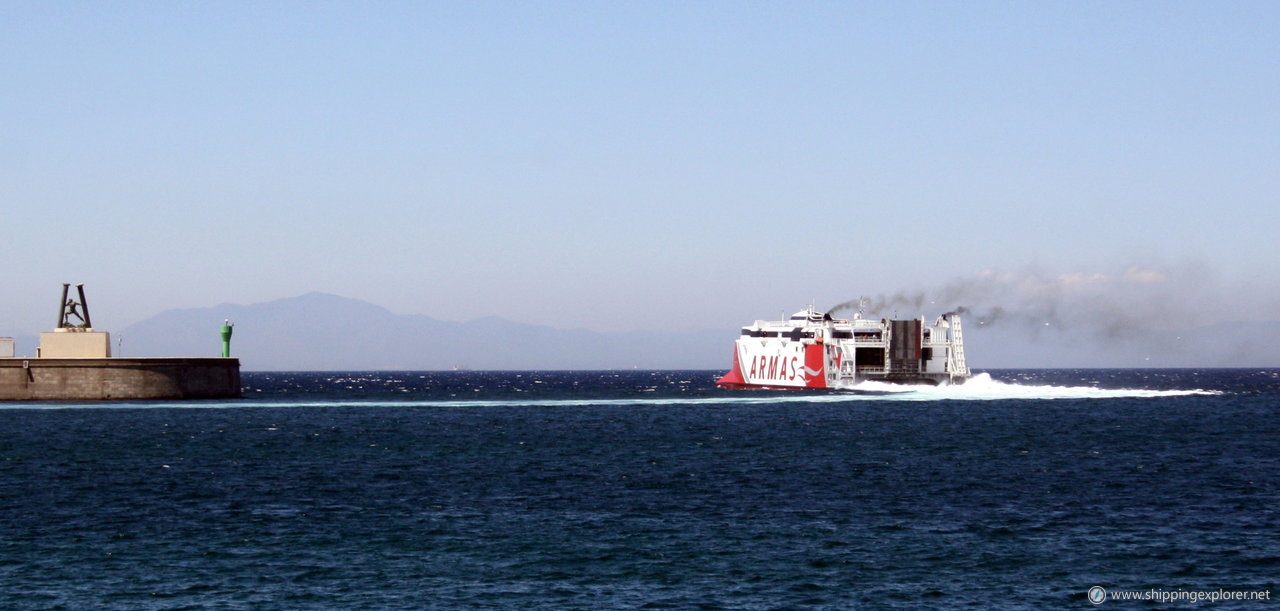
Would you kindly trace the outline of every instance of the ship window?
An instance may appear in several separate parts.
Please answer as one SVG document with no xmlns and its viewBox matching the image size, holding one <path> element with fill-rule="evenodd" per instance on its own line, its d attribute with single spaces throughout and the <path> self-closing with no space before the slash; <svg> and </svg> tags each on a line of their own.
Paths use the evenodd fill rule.
<svg viewBox="0 0 1280 611">
<path fill-rule="evenodd" d="M 774 338 L 787 337 L 791 334 L 788 332 L 778 332 L 756 329 L 743 329 L 740 334 L 745 337 L 764 338 Z"/>
<path fill-rule="evenodd" d="M 852 339 L 854 336 L 852 331 L 842 330 L 836 330 L 832 332 L 832 337 L 835 339 Z"/>
</svg>

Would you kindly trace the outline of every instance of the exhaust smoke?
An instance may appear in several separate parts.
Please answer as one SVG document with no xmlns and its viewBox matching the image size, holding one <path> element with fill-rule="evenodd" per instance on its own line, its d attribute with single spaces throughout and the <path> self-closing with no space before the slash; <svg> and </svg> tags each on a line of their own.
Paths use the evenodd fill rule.
<svg viewBox="0 0 1280 611">
<path fill-rule="evenodd" d="M 841 311 L 858 310 L 869 316 L 882 317 L 935 316 L 939 311 L 960 313 L 969 329 L 999 326 L 1017 327 L 1034 337 L 1047 331 L 1066 332 L 1105 340 L 1143 335 L 1164 328 L 1185 328 L 1193 325 L 1191 318 L 1199 301 L 1195 297 L 1211 285 L 1203 271 L 1197 267 L 1168 271 L 1130 267 L 1119 272 L 1077 272 L 1056 274 L 985 271 L 970 277 L 960 278 L 929 291 L 906 291 L 843 302 L 828 309 L 834 314 Z"/>
</svg>

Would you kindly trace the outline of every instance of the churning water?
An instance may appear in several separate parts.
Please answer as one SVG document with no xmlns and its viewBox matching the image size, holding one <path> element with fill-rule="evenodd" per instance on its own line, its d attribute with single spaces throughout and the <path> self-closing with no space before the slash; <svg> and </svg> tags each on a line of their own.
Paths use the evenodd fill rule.
<svg viewBox="0 0 1280 611">
<path fill-rule="evenodd" d="M 245 373 L 246 399 L 187 403 L 7 404 L 0 417 L 0 608 L 706 608 L 1093 608 L 1085 593 L 1095 584 L 1111 589 L 1274 590 L 1280 567 L 1280 369 L 1250 370 L 994 370 L 955 387 L 906 388 L 872 384 L 842 394 L 714 389 L 717 372 L 469 372 Z M 1212 608 L 1253 608 L 1260 603 L 1218 602 Z"/>
</svg>

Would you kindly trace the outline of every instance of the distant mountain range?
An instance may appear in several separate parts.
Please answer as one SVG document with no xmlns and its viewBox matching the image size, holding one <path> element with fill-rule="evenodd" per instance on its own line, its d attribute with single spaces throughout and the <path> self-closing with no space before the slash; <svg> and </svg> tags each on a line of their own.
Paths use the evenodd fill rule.
<svg viewBox="0 0 1280 611">
<path fill-rule="evenodd" d="M 728 366 L 737 326 L 715 331 L 659 331 L 604 333 L 586 330 L 565 330 L 490 317 L 464 322 L 445 322 L 421 315 L 398 315 L 371 303 L 324 293 L 310 294 L 253 305 L 223 304 L 208 308 L 167 311 L 122 330 L 120 356 L 217 356 L 220 352 L 219 328 L 227 318 L 234 322 L 232 352 L 247 370 L 442 370 L 454 368 L 512 370 L 545 369 L 702 369 Z"/>
<path fill-rule="evenodd" d="M 236 323 L 231 349 L 247 371 L 447 370 L 452 368 L 486 370 L 613 369 L 727 369 L 732 363 L 731 348 L 740 326 L 752 321 L 725 321 L 725 327 L 716 330 L 605 332 L 559 329 L 490 317 L 464 322 L 441 321 L 422 315 L 399 315 L 368 302 L 322 293 L 313 293 L 252 305 L 223 304 L 207 308 L 166 311 L 122 330 L 110 329 L 116 356 L 216 356 L 221 353 L 218 329 L 226 318 Z M 973 369 L 1100 367 L 1280 367 L 1280 321 L 1246 323 L 1222 322 L 1187 330 L 1145 333 L 1107 339 L 1053 332 L 1034 335 L 1013 326 L 987 328 L 965 325 L 967 362 Z M 15 337 L 19 355 L 34 355 L 36 337 Z"/>
</svg>

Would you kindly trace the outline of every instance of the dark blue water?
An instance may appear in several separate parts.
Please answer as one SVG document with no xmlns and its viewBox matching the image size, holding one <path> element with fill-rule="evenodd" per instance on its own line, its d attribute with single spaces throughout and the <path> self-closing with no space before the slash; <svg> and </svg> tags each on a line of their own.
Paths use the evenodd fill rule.
<svg viewBox="0 0 1280 611">
<path fill-rule="evenodd" d="M 0 409 L 0 607 L 87 609 L 303 608 L 670 609 L 1089 608 L 1087 589 L 1275 590 L 1280 573 L 1280 369 L 995 371 L 965 387 L 890 395 L 724 391 L 711 386 L 718 372 L 245 374 L 246 398 L 238 401 L 135 404 L 8 404 Z M 1203 608 L 1271 608 L 1275 602 L 1217 602 Z"/>
</svg>

